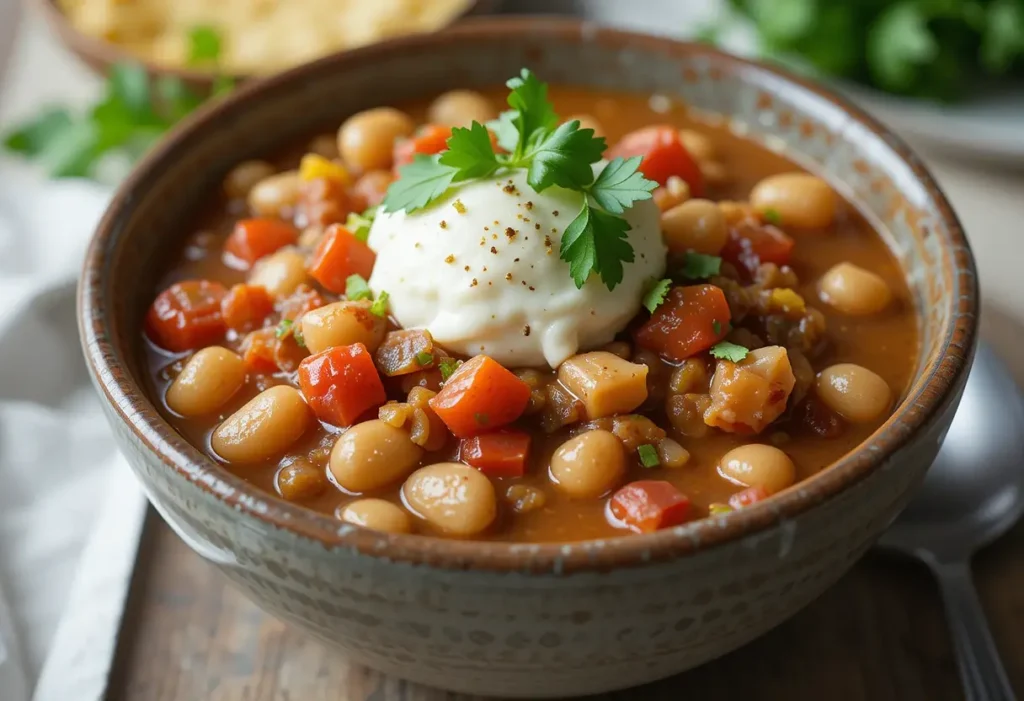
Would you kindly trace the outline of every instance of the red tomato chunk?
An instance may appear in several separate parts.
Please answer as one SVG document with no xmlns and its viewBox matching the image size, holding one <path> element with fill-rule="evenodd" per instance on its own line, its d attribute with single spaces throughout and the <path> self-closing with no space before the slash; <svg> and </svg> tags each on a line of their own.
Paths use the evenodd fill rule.
<svg viewBox="0 0 1024 701">
<path fill-rule="evenodd" d="M 308 268 L 309 274 L 326 289 L 337 294 L 344 294 L 348 277 L 357 274 L 368 279 L 371 275 L 376 256 L 372 250 L 341 225 L 332 225 L 327 230 L 314 252 Z"/>
<path fill-rule="evenodd" d="M 698 164 L 683 145 L 676 128 L 669 126 L 649 126 L 630 133 L 610 149 L 606 157 L 610 160 L 619 157 L 628 158 L 638 156 L 643 158 L 639 168 L 645 177 L 664 186 L 670 177 L 677 176 L 688 183 L 692 196 L 701 197 L 704 191 L 703 175 Z"/>
<path fill-rule="evenodd" d="M 668 361 L 679 362 L 708 349 L 726 336 L 729 330 L 731 315 L 727 301 L 721 289 L 708 284 L 672 288 L 662 305 L 658 307 L 649 320 L 635 332 L 636 342 L 643 347 L 658 353 Z"/>
<path fill-rule="evenodd" d="M 245 284 L 235 284 L 221 302 L 221 310 L 226 326 L 231 329 L 240 332 L 248 331 L 261 327 L 265 319 L 274 309 L 274 302 L 264 287 Z"/>
<path fill-rule="evenodd" d="M 414 159 L 415 155 L 435 155 L 447 149 L 447 140 L 452 136 L 452 128 L 440 125 L 425 125 L 411 138 L 397 141 L 394 146 L 393 159 L 395 168 L 410 164 Z"/>
<path fill-rule="evenodd" d="M 429 404 L 456 437 L 467 438 L 499 428 L 515 420 L 523 413 L 530 398 L 531 388 L 511 372 L 489 357 L 480 355 L 473 358 L 465 363 L 451 375 L 438 394 L 430 400 Z"/>
<path fill-rule="evenodd" d="M 320 420 L 338 426 L 350 426 L 363 414 L 370 409 L 384 404 L 387 398 L 383 385 L 375 367 L 372 355 L 361 342 L 352 345 L 333 347 L 305 359 L 299 364 L 298 378 L 301 389 L 309 405 Z"/>
<path fill-rule="evenodd" d="M 738 226 L 730 230 L 729 238 L 721 253 L 723 259 L 746 271 L 751 277 L 761 263 L 772 263 L 781 266 L 789 263 L 795 243 L 793 239 L 774 226 L 758 224 L 751 222 L 741 222 Z"/>
<path fill-rule="evenodd" d="M 531 438 L 527 432 L 515 430 L 504 430 L 493 433 L 486 434 L 463 440 L 460 447 L 460 456 L 462 461 L 476 468 L 486 475 L 493 477 L 522 477 L 525 473 Z"/>
<path fill-rule="evenodd" d="M 613 495 L 610 505 L 612 515 L 632 530 L 642 533 L 650 533 L 660 529 L 680 524 L 686 521 L 689 514 L 690 500 L 670 483 L 665 481 L 648 480 L 631 483 L 620 489 Z"/>
<path fill-rule="evenodd" d="M 241 264 L 242 269 L 248 269 L 259 259 L 270 254 L 287 245 L 295 243 L 298 237 L 298 230 L 291 224 L 279 219 L 267 217 L 242 220 L 236 223 L 234 229 L 224 245 L 224 251 Z"/>
<path fill-rule="evenodd" d="M 220 283 L 204 280 L 189 280 L 174 284 L 157 296 L 150 308 L 145 321 L 146 330 L 151 340 L 160 347 L 175 352 L 180 352 L 219 343 L 226 331 L 220 304 L 228 291 Z"/>
</svg>

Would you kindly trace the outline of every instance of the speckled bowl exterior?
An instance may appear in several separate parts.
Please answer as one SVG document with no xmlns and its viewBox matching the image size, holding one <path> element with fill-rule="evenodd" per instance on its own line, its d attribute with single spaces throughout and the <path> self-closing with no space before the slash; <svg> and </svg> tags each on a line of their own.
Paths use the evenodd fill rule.
<svg viewBox="0 0 1024 701">
<path fill-rule="evenodd" d="M 121 189 L 92 243 L 81 284 L 80 319 L 85 353 L 121 447 L 159 512 L 190 546 L 212 562 L 262 607 L 340 649 L 352 660 L 410 680 L 458 691 L 529 698 L 588 694 L 637 685 L 685 670 L 735 649 L 789 617 L 844 574 L 902 508 L 939 448 L 963 389 L 975 345 L 978 297 L 974 265 L 966 240 L 948 203 L 918 159 L 885 128 L 816 86 L 706 48 L 564 21 L 517 19 L 476 22 L 438 35 L 409 38 L 329 58 L 252 86 L 191 119 L 148 158 Z M 823 174 L 879 223 L 907 271 L 918 309 L 923 341 L 916 380 L 892 418 L 860 448 L 814 477 L 748 509 L 647 535 L 561 545 L 462 542 L 369 532 L 273 499 L 217 467 L 171 428 L 142 389 L 140 323 L 157 278 L 195 210 L 234 162 L 265 153 L 320 124 L 335 123 L 356 110 L 462 87 L 496 84 L 527 65 L 552 82 L 663 93 L 729 118 L 734 128 Z"/>
</svg>

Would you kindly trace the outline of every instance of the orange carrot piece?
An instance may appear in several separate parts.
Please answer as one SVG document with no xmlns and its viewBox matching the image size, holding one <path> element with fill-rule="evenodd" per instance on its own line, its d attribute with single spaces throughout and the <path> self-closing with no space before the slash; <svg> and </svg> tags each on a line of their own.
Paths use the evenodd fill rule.
<svg viewBox="0 0 1024 701">
<path fill-rule="evenodd" d="M 667 481 L 648 480 L 630 483 L 617 491 L 611 498 L 610 507 L 613 516 L 632 530 L 642 533 L 650 533 L 660 529 L 681 524 L 687 520 L 690 508 L 690 500 L 673 485 Z"/>
<path fill-rule="evenodd" d="M 645 177 L 664 186 L 671 176 L 677 176 L 687 182 L 694 197 L 702 196 L 704 189 L 703 175 L 698 164 L 683 145 L 676 128 L 665 125 L 656 125 L 639 129 L 624 136 L 609 152 L 607 158 L 612 159 L 618 157 L 626 158 L 643 156 L 639 169 Z"/>
<path fill-rule="evenodd" d="M 308 266 L 308 273 L 326 289 L 337 294 L 344 294 L 347 278 L 351 275 L 356 274 L 368 279 L 371 275 L 376 256 L 366 244 L 356 239 L 354 235 L 341 225 L 333 225 L 328 228 L 317 247 Z"/>
<path fill-rule="evenodd" d="M 239 220 L 224 246 L 224 251 L 245 268 L 249 268 L 259 259 L 295 242 L 298 237 L 298 230 L 291 224 L 279 219 L 268 217 Z"/>
<path fill-rule="evenodd" d="M 497 362 L 487 356 L 479 355 L 466 362 L 451 375 L 438 394 L 428 402 L 453 434 L 461 438 L 467 438 L 499 428 L 517 419 L 525 409 L 530 397 L 530 389 L 528 385 Z"/>
<path fill-rule="evenodd" d="M 244 332 L 261 327 L 265 319 L 274 309 L 274 303 L 266 289 L 261 286 L 242 284 L 235 284 L 228 292 L 221 302 L 221 309 L 225 324 L 228 328 L 238 332 Z"/>
<path fill-rule="evenodd" d="M 460 457 L 462 461 L 476 468 L 490 477 L 522 477 L 525 473 L 531 438 L 529 434 L 523 431 L 507 429 L 462 440 L 460 448 Z"/>
<path fill-rule="evenodd" d="M 219 342 L 226 330 L 220 304 L 228 291 L 219 283 L 206 280 L 189 280 L 173 284 L 156 297 L 147 314 L 145 326 L 149 338 L 159 347 L 175 352 L 196 349 Z"/>
<path fill-rule="evenodd" d="M 243 363 L 249 372 L 268 374 L 276 373 L 279 369 L 276 359 L 277 340 L 274 328 L 262 328 L 247 335 L 242 344 Z"/>
<path fill-rule="evenodd" d="M 304 359 L 299 366 L 298 377 L 300 387 L 309 405 L 320 420 L 338 426 L 350 426 L 362 415 L 369 410 L 384 404 L 387 398 L 383 385 L 375 367 L 372 355 L 361 342 L 352 345 L 333 347 Z"/>
<path fill-rule="evenodd" d="M 667 360 L 680 362 L 711 347 L 728 334 L 731 315 L 725 295 L 719 287 L 708 284 L 672 288 L 663 303 L 635 333 L 636 342 L 643 347 L 658 353 Z"/>
</svg>

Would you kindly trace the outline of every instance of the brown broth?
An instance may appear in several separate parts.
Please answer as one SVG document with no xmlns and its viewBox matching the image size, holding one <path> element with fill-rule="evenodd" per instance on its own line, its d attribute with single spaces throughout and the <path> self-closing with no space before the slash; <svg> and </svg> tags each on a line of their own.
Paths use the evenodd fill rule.
<svg viewBox="0 0 1024 701">
<path fill-rule="evenodd" d="M 800 279 L 799 293 L 827 317 L 827 350 L 812 361 L 816 370 L 836 362 L 853 362 L 882 375 L 899 398 L 907 390 L 918 352 L 918 329 L 903 272 L 883 240 L 852 207 L 845 205 L 832 230 L 826 234 L 789 232 L 797 240 L 791 265 Z M 709 199 L 745 200 L 753 185 L 767 175 L 799 169 L 781 155 L 740 138 L 722 127 L 693 119 L 682 105 L 673 104 L 667 112 L 655 112 L 645 96 L 556 86 L 551 92 L 559 114 L 591 113 L 603 124 L 610 144 L 629 131 L 657 122 L 697 128 L 712 139 L 732 180 L 728 187 L 710 189 Z M 570 433 L 564 430 L 546 438 L 536 431 L 531 470 L 525 478 L 494 480 L 499 499 L 499 519 L 484 538 L 532 542 L 565 541 L 629 534 L 610 525 L 605 515 L 606 499 L 574 501 L 560 495 L 547 478 L 548 458 Z M 796 464 L 800 480 L 820 471 L 856 447 L 883 423 L 884 418 L 868 424 L 848 425 L 839 437 L 827 440 L 790 421 L 768 428 L 760 438 L 749 439 L 713 430 L 702 439 L 680 437 L 669 431 L 692 455 L 689 464 L 678 469 L 631 467 L 627 479 L 664 479 L 676 485 L 694 504 L 696 517 L 706 515 L 709 503 L 724 502 L 740 488 L 716 474 L 717 460 L 732 447 L 786 433 L 789 439 L 782 446 Z M 222 265 L 218 251 L 235 220 L 245 212 L 228 212 L 224 200 L 213 201 L 198 220 L 180 259 L 175 261 L 159 285 L 160 290 L 175 281 L 192 278 L 216 279 L 227 285 L 244 281 L 244 274 Z M 847 317 L 836 314 L 818 300 L 816 281 L 829 267 L 846 260 L 880 274 L 893 290 L 895 300 L 883 314 L 866 317 Z M 217 418 L 185 419 L 172 415 L 161 399 L 157 404 L 188 440 L 214 458 L 209 441 L 214 426 L 259 392 L 251 380 Z M 501 498 L 508 486 L 518 481 L 543 489 L 548 501 L 542 509 L 517 515 Z M 154 397 L 162 398 L 173 377 L 176 360 L 146 343 Z M 266 492 L 275 494 L 275 475 L 286 459 L 256 465 L 226 467 Z M 333 487 L 303 505 L 328 515 L 352 497 Z M 334 440 L 328 429 L 318 426 L 289 451 L 289 455 L 303 455 Z M 303 150 L 297 147 L 281 154 L 274 162 L 282 168 L 295 167 Z M 373 495 L 401 503 L 398 486 Z M 453 449 L 444 454 L 429 454 L 427 463 L 456 458 Z M 426 103 L 406 106 L 412 116 L 422 117 Z M 494 90 L 489 94 L 496 106 L 503 105 L 504 91 Z M 418 521 L 418 532 L 430 533 L 424 521 Z M 669 428 L 663 416 L 657 423 Z"/>
</svg>

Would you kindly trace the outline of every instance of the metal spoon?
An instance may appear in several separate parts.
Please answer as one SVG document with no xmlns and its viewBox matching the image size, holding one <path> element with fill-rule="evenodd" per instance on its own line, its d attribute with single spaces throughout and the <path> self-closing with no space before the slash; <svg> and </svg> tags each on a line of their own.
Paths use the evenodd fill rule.
<svg viewBox="0 0 1024 701">
<path fill-rule="evenodd" d="M 878 545 L 919 559 L 931 568 L 939 583 L 967 701 L 1008 701 L 1016 699 L 993 641 L 973 583 L 970 564 L 973 554 L 1005 533 L 1024 512 L 1024 401 L 1006 368 L 986 345 L 980 346 L 962 400 L 942 448 L 915 498 L 879 541 Z"/>
</svg>

